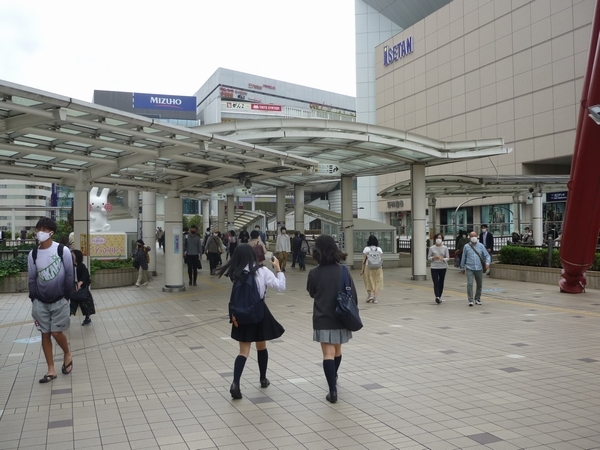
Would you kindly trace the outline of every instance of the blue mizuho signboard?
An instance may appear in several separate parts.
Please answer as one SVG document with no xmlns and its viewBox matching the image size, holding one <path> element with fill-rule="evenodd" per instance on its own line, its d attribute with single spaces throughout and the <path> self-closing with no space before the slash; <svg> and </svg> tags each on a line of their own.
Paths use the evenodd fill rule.
<svg viewBox="0 0 600 450">
<path fill-rule="evenodd" d="M 133 93 L 133 109 L 151 109 L 177 111 L 196 111 L 196 96 L 181 96 L 157 94 Z"/>
</svg>

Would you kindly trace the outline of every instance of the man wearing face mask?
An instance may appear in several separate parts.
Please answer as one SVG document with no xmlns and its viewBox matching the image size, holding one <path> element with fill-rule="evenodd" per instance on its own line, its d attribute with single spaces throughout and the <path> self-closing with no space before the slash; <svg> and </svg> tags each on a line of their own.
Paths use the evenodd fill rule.
<svg viewBox="0 0 600 450">
<path fill-rule="evenodd" d="M 188 268 L 189 284 L 191 286 L 196 286 L 197 284 L 198 269 L 202 269 L 200 260 L 200 256 L 202 253 L 202 246 L 201 239 L 198 234 L 196 225 L 191 225 L 188 236 L 184 241 L 184 257 Z"/>
<path fill-rule="evenodd" d="M 222 242 L 219 236 L 218 231 L 214 231 L 212 235 L 207 240 L 205 248 L 205 252 L 209 261 L 210 267 L 210 274 L 215 276 L 215 270 L 217 267 L 222 251 Z"/>
<path fill-rule="evenodd" d="M 460 264 L 461 274 L 467 274 L 467 290 L 469 306 L 472 307 L 474 304 L 481 305 L 481 295 L 483 279 L 483 272 L 489 269 L 491 262 L 491 258 L 484 245 L 478 241 L 477 232 L 470 232 L 470 243 L 464 246 Z M 473 297 L 473 279 L 475 279 L 477 285 L 475 295 Z"/>
<path fill-rule="evenodd" d="M 28 256 L 28 278 L 29 296 L 32 302 L 32 314 L 38 328 L 42 334 L 42 347 L 48 368 L 46 374 L 38 382 L 47 383 L 58 377 L 54 366 L 52 336 L 64 353 L 64 359 L 61 372 L 66 375 L 70 374 L 73 368 L 72 356 L 67 339 L 63 332 L 69 329 L 70 323 L 70 295 L 74 285 L 74 269 L 72 256 L 68 247 L 60 245 L 52 240 L 51 236 L 56 232 L 56 222 L 50 218 L 44 217 L 39 220 L 36 226 L 36 238 L 39 243 L 39 247 L 31 251 Z"/>
</svg>

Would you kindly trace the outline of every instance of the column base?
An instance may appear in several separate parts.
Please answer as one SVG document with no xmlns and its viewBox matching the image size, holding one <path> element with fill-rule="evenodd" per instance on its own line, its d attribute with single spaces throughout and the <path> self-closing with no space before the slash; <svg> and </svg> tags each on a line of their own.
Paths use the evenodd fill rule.
<svg viewBox="0 0 600 450">
<path fill-rule="evenodd" d="M 186 290 L 185 286 L 181 285 L 182 286 L 166 286 L 162 288 L 162 292 L 183 292 Z"/>
<path fill-rule="evenodd" d="M 425 275 L 413 275 L 411 278 L 411 280 L 416 281 L 425 281 L 427 280 L 427 276 Z"/>
</svg>

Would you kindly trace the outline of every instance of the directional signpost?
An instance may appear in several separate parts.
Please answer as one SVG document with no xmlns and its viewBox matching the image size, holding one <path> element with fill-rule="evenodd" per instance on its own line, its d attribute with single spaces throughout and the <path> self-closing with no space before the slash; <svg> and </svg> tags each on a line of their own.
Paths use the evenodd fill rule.
<svg viewBox="0 0 600 450">
<path fill-rule="evenodd" d="M 315 167 L 314 172 L 314 174 L 319 175 L 338 175 L 340 170 L 337 164 L 330 163 L 328 164 L 319 164 Z"/>
</svg>

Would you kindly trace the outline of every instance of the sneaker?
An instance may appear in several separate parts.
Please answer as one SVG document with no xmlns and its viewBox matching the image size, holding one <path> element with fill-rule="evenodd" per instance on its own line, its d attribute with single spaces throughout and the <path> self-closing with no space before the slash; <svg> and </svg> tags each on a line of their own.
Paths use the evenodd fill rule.
<svg viewBox="0 0 600 450">
<path fill-rule="evenodd" d="M 197 286 L 197 283 L 195 282 L 193 282 L 193 286 Z"/>
<path fill-rule="evenodd" d="M 437 304 L 440 304 L 441 302 L 440 298 L 438 297 L 436 297 L 435 300 Z"/>
<path fill-rule="evenodd" d="M 148 286 L 148 282 L 144 282 L 146 283 L 143 283 L 143 286 Z"/>
<path fill-rule="evenodd" d="M 189 286 L 192 286 L 192 282 L 190 279 L 189 284 Z"/>
<path fill-rule="evenodd" d="M 482 305 L 482 304 L 481 300 L 475 300 L 475 303 L 478 305 Z"/>
<path fill-rule="evenodd" d="M 82 322 L 82 326 L 83 326 L 87 325 L 91 323 L 91 318 L 87 318 Z"/>
<path fill-rule="evenodd" d="M 138 287 L 141 285 L 138 283 L 136 283 L 135 286 Z"/>
<path fill-rule="evenodd" d="M 468 303 L 469 307 L 475 306 L 473 305 L 475 304 L 471 301 L 469 301 L 469 305 Z"/>
</svg>

